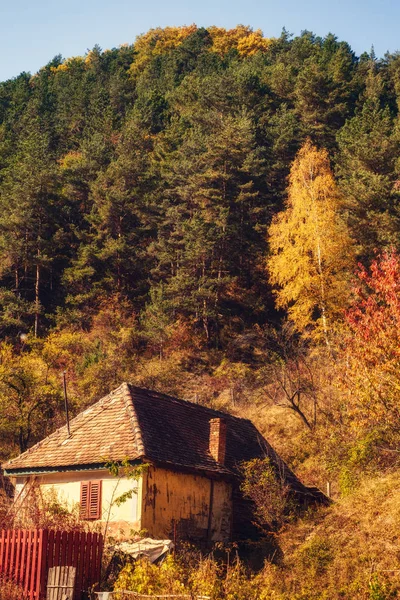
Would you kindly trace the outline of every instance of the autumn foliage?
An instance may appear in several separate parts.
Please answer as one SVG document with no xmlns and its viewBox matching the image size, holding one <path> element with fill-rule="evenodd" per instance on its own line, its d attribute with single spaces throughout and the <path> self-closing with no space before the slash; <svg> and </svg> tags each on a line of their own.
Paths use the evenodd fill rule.
<svg viewBox="0 0 400 600">
<path fill-rule="evenodd" d="M 285 523 L 277 535 L 276 564 L 268 563 L 261 575 L 248 578 L 241 564 L 221 578 L 220 565 L 208 560 L 181 580 L 190 592 L 238 600 L 323 600 L 340 598 L 386 600 L 400 591 L 400 581 L 392 571 L 400 532 L 397 483 L 399 470 L 400 314 L 400 217 L 399 54 L 377 59 L 372 52 L 357 57 L 348 44 L 329 34 L 323 38 L 308 31 L 294 37 L 284 30 L 278 37 L 241 24 L 230 29 L 192 25 L 151 29 L 130 43 L 106 51 L 95 45 L 85 56 L 65 59 L 58 55 L 35 74 L 23 73 L 0 85 L 0 458 L 4 460 L 26 449 L 65 422 L 61 375 L 65 369 L 71 416 L 78 413 L 125 380 L 251 419 L 304 483 L 331 490 L 336 507 L 316 517 L 311 515 L 290 525 L 271 509 L 285 505 L 286 491 L 272 485 L 271 472 L 256 471 L 249 497 L 262 499 L 264 521 Z M 156 591 L 179 591 L 180 570 L 173 565 Z M 135 585 L 141 577 L 150 591 L 154 570 L 146 565 L 126 577 Z M 364 505 L 369 513 L 357 534 Z"/>
<path fill-rule="evenodd" d="M 299 151 L 291 168 L 287 202 L 284 210 L 275 216 L 269 229 L 269 242 L 271 254 L 268 263 L 270 282 L 276 286 L 276 298 L 278 307 L 286 308 L 289 317 L 299 332 L 308 333 L 319 338 L 323 337 L 327 345 L 335 322 L 339 317 L 347 302 L 348 292 L 347 279 L 352 266 L 353 254 L 352 243 L 345 223 L 341 215 L 342 198 L 330 168 L 328 153 L 324 150 L 319 150 L 308 140 Z"/>
<path fill-rule="evenodd" d="M 372 262 L 370 270 L 360 265 L 357 273 L 358 283 L 354 290 L 355 299 L 352 306 L 346 313 L 346 321 L 350 329 L 350 334 L 346 339 L 346 351 L 349 367 L 347 374 L 351 385 L 355 386 L 357 391 L 357 414 L 356 425 L 363 423 L 389 425 L 397 429 L 400 418 L 398 396 L 400 389 L 400 258 L 395 249 L 383 253 Z"/>
</svg>

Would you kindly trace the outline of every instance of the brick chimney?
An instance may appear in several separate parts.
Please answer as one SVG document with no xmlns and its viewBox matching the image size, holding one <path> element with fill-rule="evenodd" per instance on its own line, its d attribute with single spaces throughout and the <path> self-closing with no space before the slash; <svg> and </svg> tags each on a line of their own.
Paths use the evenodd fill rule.
<svg viewBox="0 0 400 600">
<path fill-rule="evenodd" d="M 221 418 L 215 418 L 210 420 L 209 450 L 212 456 L 218 463 L 223 464 L 225 463 L 226 445 L 226 439 L 227 425 L 225 419 Z"/>
</svg>

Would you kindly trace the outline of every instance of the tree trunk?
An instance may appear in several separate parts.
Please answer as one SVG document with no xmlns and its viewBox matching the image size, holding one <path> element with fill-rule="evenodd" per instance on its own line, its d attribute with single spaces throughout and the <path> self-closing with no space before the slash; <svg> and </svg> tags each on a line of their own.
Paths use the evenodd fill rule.
<svg viewBox="0 0 400 600">
<path fill-rule="evenodd" d="M 19 276 L 18 265 L 15 269 L 15 290 L 17 297 L 20 297 L 19 286 L 20 282 L 19 281 Z"/>
<path fill-rule="evenodd" d="M 34 336 L 37 337 L 38 333 L 39 318 L 40 306 L 40 271 L 39 260 L 40 252 L 38 249 L 38 259 L 36 267 L 35 291 L 35 317 L 34 332 Z"/>
<path fill-rule="evenodd" d="M 318 209 L 316 205 L 316 200 L 312 185 L 304 181 L 306 187 L 309 191 L 311 201 L 312 215 L 314 222 L 315 238 L 317 265 L 317 269 L 320 281 L 320 303 L 322 324 L 325 341 L 327 347 L 330 353 L 331 352 L 331 348 L 329 339 L 326 312 L 326 304 L 325 283 L 322 262 L 321 239 L 318 222 Z M 309 174 L 310 182 L 313 182 L 314 178 L 314 173 L 311 167 Z"/>
</svg>

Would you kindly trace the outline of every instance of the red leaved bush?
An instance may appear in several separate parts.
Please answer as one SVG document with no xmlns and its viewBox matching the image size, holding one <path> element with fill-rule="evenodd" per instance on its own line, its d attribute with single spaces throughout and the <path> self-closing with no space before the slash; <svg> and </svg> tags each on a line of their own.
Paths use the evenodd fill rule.
<svg viewBox="0 0 400 600">
<path fill-rule="evenodd" d="M 400 257 L 395 250 L 391 249 L 376 258 L 372 263 L 369 271 L 360 265 L 358 273 L 358 284 L 355 289 L 355 301 L 346 314 L 346 320 L 351 333 L 346 339 L 347 367 L 347 377 L 355 391 L 354 406 L 361 423 L 366 421 L 373 425 L 383 423 L 393 426 L 400 423 L 399 397 L 400 387 Z"/>
<path fill-rule="evenodd" d="M 361 265 L 358 272 L 359 284 L 354 290 L 357 297 L 356 301 L 346 314 L 347 321 L 355 335 L 368 342 L 379 343 L 386 348 L 393 343 L 393 333 L 398 339 L 400 322 L 400 258 L 397 252 L 393 249 L 389 252 L 385 252 L 372 262 L 369 272 Z M 390 332 L 390 340 L 386 339 Z"/>
</svg>

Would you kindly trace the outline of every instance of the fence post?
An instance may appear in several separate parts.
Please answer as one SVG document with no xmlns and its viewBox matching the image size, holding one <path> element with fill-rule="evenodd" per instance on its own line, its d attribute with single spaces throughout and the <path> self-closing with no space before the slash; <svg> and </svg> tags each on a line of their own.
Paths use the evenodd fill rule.
<svg viewBox="0 0 400 600">
<path fill-rule="evenodd" d="M 25 577 L 24 590 L 26 596 L 28 594 L 30 578 L 30 569 L 32 558 L 32 552 L 33 554 L 32 545 L 32 540 L 33 534 L 32 530 L 28 530 L 27 539 L 27 561 L 24 579 Z"/>
<path fill-rule="evenodd" d="M 37 565 L 37 558 L 38 536 L 38 532 L 36 529 L 33 531 L 32 548 L 32 554 L 31 569 L 30 578 L 29 576 L 30 581 L 28 589 L 29 595 L 29 600 L 37 600 L 36 596 L 35 581 L 35 577 Z"/>
<path fill-rule="evenodd" d="M 22 530 L 22 534 L 21 543 L 22 547 L 20 555 L 20 565 L 19 574 L 17 571 L 17 578 L 20 585 L 22 586 L 24 582 L 24 577 L 26 565 L 26 554 L 27 548 L 26 529 Z"/>
<path fill-rule="evenodd" d="M 11 533 L 11 545 L 9 569 L 9 574 L 12 578 L 13 574 L 13 570 L 15 553 L 15 549 L 16 533 L 17 533 L 14 529 Z"/>
<path fill-rule="evenodd" d="M 3 529 L 1 530 L 0 547 L 0 573 L 4 572 L 3 571 L 3 566 L 5 559 L 5 530 Z"/>
<path fill-rule="evenodd" d="M 39 537 L 38 563 L 37 576 L 37 596 L 38 600 L 43 595 L 44 598 L 46 591 L 45 589 L 46 585 L 47 573 L 48 551 L 48 530 L 40 530 Z"/>
</svg>

